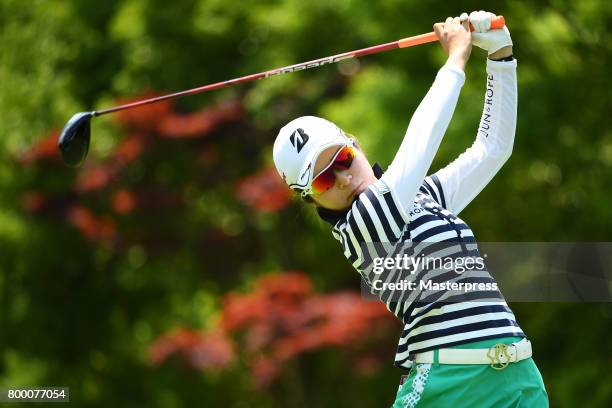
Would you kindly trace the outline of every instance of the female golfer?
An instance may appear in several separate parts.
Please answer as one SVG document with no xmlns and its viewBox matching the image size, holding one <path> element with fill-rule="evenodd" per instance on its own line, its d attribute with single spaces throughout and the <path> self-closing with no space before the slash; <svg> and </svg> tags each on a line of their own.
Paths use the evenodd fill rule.
<svg viewBox="0 0 612 408">
<path fill-rule="evenodd" d="M 461 250 L 444 258 L 458 260 L 457 254 L 479 255 L 477 250 L 466 250 L 476 242 L 471 229 L 457 216 L 489 182 L 511 154 L 515 132 L 517 104 L 516 61 L 512 55 L 512 43 L 508 29 L 489 30 L 492 14 L 480 11 L 434 24 L 434 30 L 448 58 L 411 120 L 397 154 L 385 173 L 376 164 L 372 167 L 354 139 L 329 121 L 312 116 L 296 118 L 281 129 L 274 145 L 273 155 L 278 172 L 289 186 L 315 205 L 320 216 L 332 225 L 332 234 L 341 244 L 345 255 L 372 290 L 404 324 L 394 364 L 410 371 L 402 380 L 393 407 L 547 407 L 548 401 L 542 378 L 531 356 L 531 346 L 489 273 L 484 268 L 468 274 L 459 273 L 457 267 L 450 273 L 439 265 L 433 268 L 420 267 L 413 257 L 409 267 L 400 265 L 406 255 L 448 253 L 448 248 L 425 251 L 415 245 L 423 243 L 450 243 Z M 464 69 L 473 44 L 488 51 L 484 107 L 474 143 L 453 162 L 430 176 L 426 175 L 451 118 L 465 79 Z M 388 284 L 394 273 L 408 267 L 414 283 L 430 282 L 430 287 L 403 287 L 399 291 Z M 385 252 L 378 243 L 393 243 L 391 252 Z M 476 29 L 472 35 L 468 28 L 468 19 Z"/>
</svg>

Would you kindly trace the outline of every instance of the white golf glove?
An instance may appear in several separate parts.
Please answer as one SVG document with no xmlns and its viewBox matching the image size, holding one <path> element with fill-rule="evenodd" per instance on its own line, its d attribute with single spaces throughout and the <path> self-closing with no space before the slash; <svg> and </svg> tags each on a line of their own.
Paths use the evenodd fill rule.
<svg viewBox="0 0 612 408">
<path fill-rule="evenodd" d="M 472 35 L 472 44 L 486 51 L 490 55 L 504 47 L 513 45 L 509 31 L 505 26 L 501 29 L 496 29 L 490 30 L 491 20 L 496 17 L 493 13 L 482 11 L 471 12 L 468 19 L 474 28 Z"/>
</svg>

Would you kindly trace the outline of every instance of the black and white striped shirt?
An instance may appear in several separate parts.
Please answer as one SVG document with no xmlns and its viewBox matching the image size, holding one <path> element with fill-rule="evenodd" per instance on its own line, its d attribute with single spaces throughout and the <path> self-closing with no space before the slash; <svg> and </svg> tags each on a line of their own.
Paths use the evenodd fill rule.
<svg viewBox="0 0 612 408">
<path fill-rule="evenodd" d="M 375 167 L 379 179 L 358 196 L 348 210 L 342 213 L 320 210 L 319 214 L 333 225 L 332 234 L 341 244 L 345 256 L 367 283 L 371 278 L 370 270 L 371 256 L 364 251 L 364 244 L 382 242 L 391 243 L 452 242 L 464 249 L 466 244 L 475 245 L 474 234 L 467 224 L 456 215 L 482 190 L 511 154 L 516 124 L 516 60 L 508 62 L 495 62 L 487 60 L 487 83 L 483 113 L 474 144 L 449 165 L 430 176 L 425 176 L 452 115 L 464 77 L 463 71 L 443 66 L 434 83 L 412 118 L 402 145 L 386 173 Z M 525 336 L 501 294 L 496 290 L 474 291 L 467 300 L 454 301 L 443 291 L 422 297 L 418 291 L 406 292 L 399 300 L 381 293 L 379 297 L 404 324 L 395 359 L 395 365 L 406 368 L 411 366 L 409 356 L 419 352 L 486 339 L 514 336 Z M 495 282 L 486 270 L 481 275 L 464 279 L 475 279 L 481 282 Z M 436 271 L 423 271 L 421 277 L 429 273 L 436 275 Z"/>
</svg>

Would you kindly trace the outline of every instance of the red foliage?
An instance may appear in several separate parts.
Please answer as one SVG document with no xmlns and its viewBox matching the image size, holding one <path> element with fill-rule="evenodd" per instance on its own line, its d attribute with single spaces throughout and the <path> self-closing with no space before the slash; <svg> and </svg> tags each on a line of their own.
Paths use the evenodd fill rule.
<svg viewBox="0 0 612 408">
<path fill-rule="evenodd" d="M 60 159 L 60 155 L 57 144 L 59 135 L 59 131 L 54 131 L 35 143 L 19 157 L 19 162 L 24 165 L 28 165 L 35 161 L 47 159 L 58 161 Z"/>
<path fill-rule="evenodd" d="M 106 187 L 116 175 L 116 170 L 114 166 L 108 165 L 98 165 L 84 168 L 79 175 L 75 183 L 75 190 L 82 193 L 99 189 Z"/>
<path fill-rule="evenodd" d="M 172 113 L 167 115 L 159 122 L 158 131 L 160 136 L 168 138 L 193 138 L 203 136 L 215 129 L 219 124 L 241 120 L 244 114 L 244 110 L 240 102 L 226 102 L 189 114 L 180 114 Z"/>
<path fill-rule="evenodd" d="M 118 164 L 123 165 L 127 164 L 137 159 L 142 153 L 144 149 L 145 145 L 145 140 L 143 135 L 139 134 L 131 134 L 122 140 L 116 148 L 113 154 L 115 159 Z"/>
<path fill-rule="evenodd" d="M 159 142 L 159 138 L 191 138 L 203 136 L 225 123 L 239 121 L 244 118 L 244 109 L 240 100 L 223 102 L 191 114 L 174 114 L 172 101 L 163 101 L 118 112 L 112 115 L 121 125 L 129 129 L 128 135 L 120 141 L 111 156 L 104 160 L 96 162 L 91 156 L 88 162 L 76 173 L 72 191 L 68 191 L 60 198 L 41 192 L 28 192 L 22 198 L 22 206 L 25 211 L 40 213 L 52 204 L 52 212 L 66 214 L 68 221 L 74 225 L 89 239 L 101 239 L 115 236 L 116 225 L 112 218 L 95 216 L 89 209 L 77 203 L 84 197 L 105 189 L 107 194 L 96 194 L 93 198 L 98 201 L 104 200 L 104 205 L 110 204 L 111 210 L 117 214 L 130 214 L 136 205 L 158 211 L 164 206 L 179 206 L 183 204 L 180 200 L 180 194 L 169 195 L 165 190 L 160 192 L 141 190 L 138 202 L 132 192 L 121 189 L 112 193 L 118 187 L 114 184 L 122 175 L 123 167 L 139 159 L 149 144 Z M 40 160 L 49 159 L 60 162 L 60 156 L 57 144 L 59 132 L 55 131 L 47 135 L 33 145 L 17 158 L 22 165 L 28 165 Z M 217 163 L 219 155 L 216 147 L 209 144 L 195 147 L 200 150 L 199 162 L 209 168 Z M 131 99 L 116 100 L 116 106 L 161 95 L 153 92 L 148 92 Z M 263 205 L 264 209 L 270 205 Z"/>
<path fill-rule="evenodd" d="M 174 354 L 180 354 L 191 367 L 198 369 L 221 369 L 226 367 L 233 361 L 235 354 L 234 345 L 224 332 L 218 331 L 206 333 L 202 333 L 187 329 L 177 329 L 177 330 L 158 339 L 149 349 L 149 359 L 151 363 L 158 365 L 162 363 Z"/>
<path fill-rule="evenodd" d="M 116 228 L 114 220 L 109 217 L 96 217 L 90 209 L 80 205 L 75 205 L 68 211 L 68 220 L 86 237 L 93 240 L 106 239 L 113 238 L 116 232 Z"/>
<path fill-rule="evenodd" d="M 259 388 L 264 388 L 270 385 L 277 377 L 280 371 L 280 365 L 274 361 L 261 355 L 258 355 L 251 359 L 249 363 L 249 368 L 255 381 L 256 386 Z"/>
<path fill-rule="evenodd" d="M 353 366 L 355 370 L 359 375 L 364 376 L 370 376 L 376 374 L 380 370 L 382 362 L 380 356 L 371 354 L 365 354 L 356 358 L 353 362 Z"/>
<path fill-rule="evenodd" d="M 166 100 L 155 103 L 117 112 L 115 117 L 118 122 L 130 128 L 146 131 L 154 131 L 165 117 L 170 114 L 174 103 L 170 100 Z M 158 96 L 161 96 L 158 93 L 150 91 L 133 98 L 127 99 L 121 99 L 117 101 L 117 105 L 121 105 Z"/>
<path fill-rule="evenodd" d="M 208 167 L 212 167 L 218 162 L 219 156 L 217 148 L 209 145 L 204 147 L 200 152 L 199 157 L 199 161 L 204 165 Z"/>
<path fill-rule="evenodd" d="M 25 211 L 30 212 L 36 212 L 40 211 L 47 200 L 47 196 L 45 193 L 37 191 L 30 191 L 23 194 L 22 199 L 22 207 Z"/>
<path fill-rule="evenodd" d="M 244 332 L 245 350 L 264 354 L 265 358 L 252 364 L 251 369 L 258 384 L 267 384 L 276 376 L 284 362 L 302 353 L 323 347 L 352 345 L 368 338 L 372 330 L 385 332 L 393 321 L 383 304 L 376 302 L 366 302 L 356 293 L 339 293 L 328 295 L 320 295 L 313 293 L 311 281 L 304 273 L 294 272 L 280 275 L 265 276 L 256 281 L 253 292 L 243 295 L 231 294 L 226 297 L 223 307 L 222 324 L 225 329 Z"/>
<path fill-rule="evenodd" d="M 124 215 L 129 213 L 135 208 L 136 204 L 136 199 L 133 192 L 123 189 L 117 191 L 113 194 L 112 203 L 113 208 L 116 213 Z"/>
<path fill-rule="evenodd" d="M 228 294 L 223 302 L 222 327 L 228 331 L 248 328 L 245 338 L 245 347 L 249 350 L 258 350 L 269 344 L 279 330 L 285 332 L 294 331 L 300 323 L 300 309 L 298 305 L 304 302 L 308 295 L 312 294 L 312 286 L 308 277 L 301 273 L 289 273 L 281 275 L 264 276 L 257 281 L 253 293 L 249 294 Z M 269 321 L 274 321 L 276 325 L 270 325 Z"/>
<path fill-rule="evenodd" d="M 249 294 L 228 294 L 224 300 L 222 325 L 225 329 L 230 330 L 243 328 L 254 322 L 269 318 L 271 313 L 287 320 L 295 316 L 291 315 L 297 304 L 303 302 L 312 292 L 311 280 L 304 274 L 297 272 L 284 273 L 286 274 L 264 276 L 258 279 L 255 283 L 254 291 Z"/>
<path fill-rule="evenodd" d="M 228 294 L 224 300 L 222 316 L 219 330 L 224 333 L 240 333 L 242 340 L 241 348 L 245 353 L 246 360 L 257 385 L 263 387 L 269 385 L 281 371 L 284 363 L 302 353 L 325 347 L 335 346 L 350 347 L 365 343 L 390 328 L 393 320 L 382 303 L 363 301 L 357 293 L 339 293 L 328 295 L 315 294 L 309 277 L 300 272 L 291 272 L 286 274 L 264 276 L 257 280 L 252 291 L 246 294 Z M 380 364 L 374 356 L 357 360 L 355 364 L 361 374 L 368 375 L 379 369 Z"/>
<path fill-rule="evenodd" d="M 292 192 L 286 185 L 278 175 L 274 167 L 268 167 L 252 175 L 242 179 L 237 185 L 235 189 L 235 196 L 246 205 L 257 211 L 268 212 L 277 212 L 289 205 L 292 197 Z"/>
<path fill-rule="evenodd" d="M 282 360 L 291 358 L 298 354 L 318 347 L 335 345 L 340 346 L 367 333 L 379 318 L 384 320 L 389 314 L 382 304 L 377 302 L 364 302 L 357 293 L 337 293 L 332 295 L 322 296 L 315 296 L 307 300 L 301 306 L 299 315 L 301 319 L 300 326 L 309 328 L 306 330 L 298 330 L 293 334 L 277 340 L 272 344 L 275 356 Z"/>
</svg>

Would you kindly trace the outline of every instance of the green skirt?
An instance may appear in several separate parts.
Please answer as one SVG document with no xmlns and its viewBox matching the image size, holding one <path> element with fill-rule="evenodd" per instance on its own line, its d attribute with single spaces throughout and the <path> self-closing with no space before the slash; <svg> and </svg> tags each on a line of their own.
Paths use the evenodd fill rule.
<svg viewBox="0 0 612 408">
<path fill-rule="evenodd" d="M 487 407 L 504 408 L 527 407 L 532 408 L 549 407 L 548 398 L 542 377 L 533 359 L 529 358 L 516 363 L 511 363 L 502 370 L 496 370 L 488 365 L 415 364 L 400 386 L 392 408 L 424 407 Z M 452 347 L 468 349 L 479 348 L 488 348 L 498 343 L 510 344 L 521 339 L 517 337 L 502 338 L 475 342 Z"/>
</svg>

